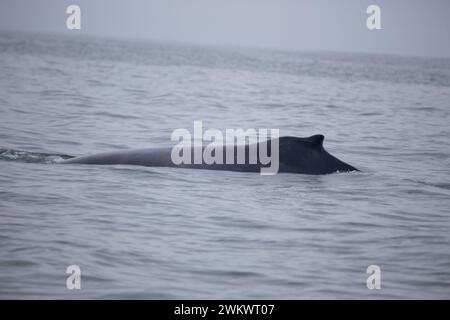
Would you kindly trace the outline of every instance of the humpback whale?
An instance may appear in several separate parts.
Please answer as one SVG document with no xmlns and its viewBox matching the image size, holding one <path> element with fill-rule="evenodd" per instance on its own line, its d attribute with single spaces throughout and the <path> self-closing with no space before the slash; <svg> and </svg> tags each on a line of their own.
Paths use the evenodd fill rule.
<svg viewBox="0 0 450 320">
<path fill-rule="evenodd" d="M 314 174 L 312 175 L 327 174 L 338 172 L 358 171 L 356 168 L 338 159 L 326 151 L 323 146 L 324 136 L 319 134 L 304 138 L 287 136 L 269 140 L 265 142 L 268 153 L 272 153 L 271 148 L 276 144 L 279 148 L 279 165 L 278 172 L 285 173 Z M 102 153 L 91 155 L 76 157 L 60 162 L 67 164 L 80 164 L 113 165 L 119 164 L 130 165 L 136 165 L 156 167 L 171 167 L 201 169 L 238 171 L 243 172 L 260 172 L 262 168 L 267 168 L 268 166 L 262 162 L 259 154 L 257 163 L 252 163 L 248 162 L 239 164 L 236 160 L 233 164 L 225 163 L 216 163 L 208 164 L 203 161 L 200 163 L 187 163 L 175 164 L 171 158 L 172 148 L 152 148 L 148 149 L 128 150 Z M 262 142 L 254 144 L 245 144 L 245 154 L 249 155 L 250 149 L 255 147 L 260 148 Z M 235 161 L 238 153 L 238 146 L 234 146 L 232 149 Z M 224 146 L 222 151 L 224 155 L 231 150 Z M 191 154 L 195 152 L 194 147 L 190 147 L 192 151 Z"/>
</svg>

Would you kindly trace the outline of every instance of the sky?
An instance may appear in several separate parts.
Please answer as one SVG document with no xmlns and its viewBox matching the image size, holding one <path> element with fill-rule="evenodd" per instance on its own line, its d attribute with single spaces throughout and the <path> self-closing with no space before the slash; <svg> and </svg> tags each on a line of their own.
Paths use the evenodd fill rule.
<svg viewBox="0 0 450 320">
<path fill-rule="evenodd" d="M 86 35 L 171 41 L 216 45 L 228 45 L 290 49 L 302 51 L 332 51 L 381 53 L 422 56 L 450 57 L 450 0 L 265 0 L 0 0 L 0 30 L 13 30 L 58 33 L 64 33 L 70 36 Z M 76 3 L 81 9 L 81 30 L 68 30 L 66 26 L 66 7 Z M 367 7 L 373 3 L 381 8 L 381 30 L 370 30 L 366 27 Z"/>
</svg>

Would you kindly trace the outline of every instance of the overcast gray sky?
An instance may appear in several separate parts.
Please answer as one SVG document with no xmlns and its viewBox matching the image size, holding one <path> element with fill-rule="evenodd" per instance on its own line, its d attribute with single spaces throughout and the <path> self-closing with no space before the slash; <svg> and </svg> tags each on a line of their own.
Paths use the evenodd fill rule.
<svg viewBox="0 0 450 320">
<path fill-rule="evenodd" d="M 0 0 L 0 29 L 66 33 L 75 36 L 81 34 L 126 38 L 142 38 L 210 44 L 271 47 L 304 50 L 349 51 L 450 57 L 450 0 L 275 0 L 76 0 Z M 71 4 L 78 4 L 81 8 L 82 29 L 78 31 L 70 31 L 66 29 L 66 7 Z M 381 18 L 382 30 L 369 31 L 366 27 L 366 9 L 371 3 L 381 6 Z"/>
</svg>

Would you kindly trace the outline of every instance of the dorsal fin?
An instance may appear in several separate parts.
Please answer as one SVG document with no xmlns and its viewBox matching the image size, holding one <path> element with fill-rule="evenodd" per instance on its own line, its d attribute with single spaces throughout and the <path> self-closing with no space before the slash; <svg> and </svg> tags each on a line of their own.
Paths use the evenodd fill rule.
<svg viewBox="0 0 450 320">
<path fill-rule="evenodd" d="M 314 135 L 307 138 L 305 138 L 305 140 L 313 144 L 318 146 L 322 146 L 324 140 L 324 136 L 320 134 L 316 135 Z"/>
<path fill-rule="evenodd" d="M 286 136 L 280 137 L 280 141 L 284 142 L 285 143 L 291 143 L 295 142 L 306 143 L 312 147 L 320 147 L 323 145 L 324 137 L 323 135 L 319 134 L 308 137 L 303 137 L 305 138 L 290 136 Z"/>
</svg>

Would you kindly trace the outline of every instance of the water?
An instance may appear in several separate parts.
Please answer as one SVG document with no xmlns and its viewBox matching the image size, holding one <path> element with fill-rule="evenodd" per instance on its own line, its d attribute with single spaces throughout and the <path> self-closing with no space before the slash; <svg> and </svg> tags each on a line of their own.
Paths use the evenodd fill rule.
<svg viewBox="0 0 450 320">
<path fill-rule="evenodd" d="M 166 43 L 153 43 L 1 32 L 0 43 L 0 298 L 417 298 L 450 298 L 450 102 L 450 60 L 352 54 L 283 52 L 258 49 L 206 47 Z M 279 128 L 282 135 L 307 136 L 320 133 L 325 135 L 325 149 L 363 172 L 317 176 L 286 174 L 265 177 L 259 174 L 129 166 L 57 165 L 61 158 L 104 151 L 168 145 L 171 132 L 178 127 L 192 130 L 194 120 L 202 120 L 206 128 Z M 81 266 L 81 290 L 66 290 L 66 267 L 73 264 Z M 381 290 L 366 289 L 366 267 L 377 264 L 381 269 Z"/>
</svg>

